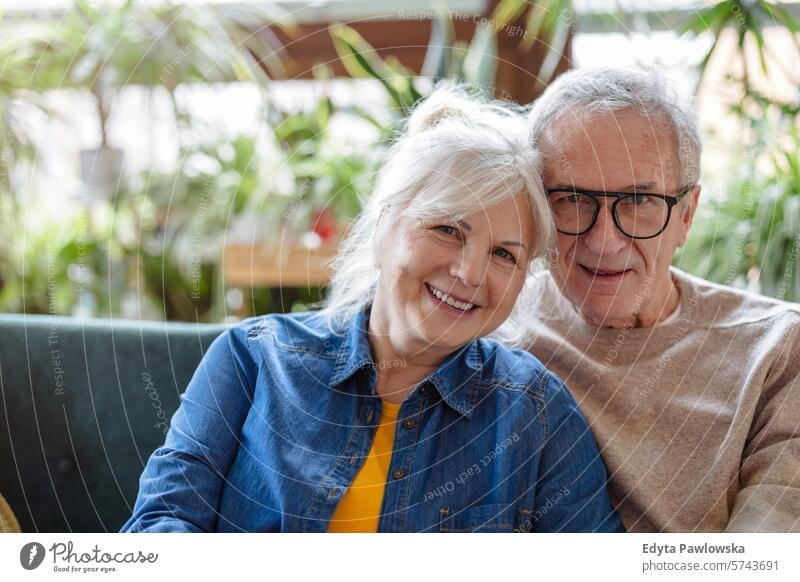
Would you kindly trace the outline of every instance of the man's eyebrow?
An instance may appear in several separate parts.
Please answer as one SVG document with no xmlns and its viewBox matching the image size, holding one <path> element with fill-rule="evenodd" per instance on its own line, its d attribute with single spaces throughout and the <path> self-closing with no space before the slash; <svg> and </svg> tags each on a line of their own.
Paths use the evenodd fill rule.
<svg viewBox="0 0 800 582">
<path fill-rule="evenodd" d="M 637 184 L 635 183 L 620 189 L 620 191 L 626 192 L 631 191 L 642 192 L 651 191 L 657 187 L 657 183 L 653 181 L 639 183 Z"/>
<path fill-rule="evenodd" d="M 604 191 L 634 192 L 632 191 L 643 192 L 650 191 L 657 187 L 657 183 L 652 181 L 651 181 L 628 185 L 617 190 L 607 189 Z M 570 191 L 574 190 L 581 191 L 596 191 L 591 188 L 583 188 L 572 184 L 560 183 L 548 188 L 548 190 L 563 190 Z"/>
</svg>

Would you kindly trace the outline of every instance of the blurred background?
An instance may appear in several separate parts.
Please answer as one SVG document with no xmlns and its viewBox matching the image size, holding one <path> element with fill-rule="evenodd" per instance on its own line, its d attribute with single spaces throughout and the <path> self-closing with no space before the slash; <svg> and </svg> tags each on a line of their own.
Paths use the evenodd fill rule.
<svg viewBox="0 0 800 582">
<path fill-rule="evenodd" d="M 711 280 L 791 301 L 800 299 L 800 2 L 734 1 L 462 0 L 182 1 L 0 0 L 0 312 L 58 314 L 85 317 L 222 322 L 262 313 L 303 310 L 322 297 L 335 247 L 372 187 L 376 171 L 409 108 L 441 78 L 457 79 L 495 97 L 527 105 L 558 75 L 572 67 L 603 65 L 660 65 L 697 104 L 704 136 L 703 199 L 689 242 L 674 261 L 678 267 Z"/>
</svg>

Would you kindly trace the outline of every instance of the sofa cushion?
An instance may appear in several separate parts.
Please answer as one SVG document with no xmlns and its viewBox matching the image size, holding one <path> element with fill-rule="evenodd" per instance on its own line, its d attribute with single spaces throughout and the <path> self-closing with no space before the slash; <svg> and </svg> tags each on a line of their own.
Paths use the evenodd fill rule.
<svg viewBox="0 0 800 582">
<path fill-rule="evenodd" d="M 163 443 L 170 419 L 179 405 L 179 398 L 211 341 L 225 329 L 220 325 L 140 322 L 120 320 L 85 320 L 50 316 L 0 315 L 0 489 L 26 532 L 94 532 L 117 531 L 130 514 L 138 489 L 138 478 L 151 452 Z"/>
</svg>

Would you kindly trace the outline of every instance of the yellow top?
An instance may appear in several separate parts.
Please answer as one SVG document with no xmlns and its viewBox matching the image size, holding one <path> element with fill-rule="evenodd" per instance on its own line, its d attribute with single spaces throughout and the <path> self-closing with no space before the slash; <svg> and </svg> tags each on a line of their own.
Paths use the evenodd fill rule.
<svg viewBox="0 0 800 582">
<path fill-rule="evenodd" d="M 397 417 L 401 405 L 383 400 L 381 417 L 371 448 L 363 465 L 339 503 L 328 526 L 328 532 L 377 532 L 384 490 L 392 455 Z"/>
</svg>

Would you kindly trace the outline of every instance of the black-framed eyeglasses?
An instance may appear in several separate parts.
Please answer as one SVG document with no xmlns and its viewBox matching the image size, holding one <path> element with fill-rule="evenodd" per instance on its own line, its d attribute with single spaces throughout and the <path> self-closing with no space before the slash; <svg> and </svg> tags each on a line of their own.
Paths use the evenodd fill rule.
<svg viewBox="0 0 800 582">
<path fill-rule="evenodd" d="M 617 228 L 628 237 L 636 239 L 649 239 L 660 235 L 668 225 L 673 207 L 684 198 L 693 186 L 688 184 L 674 196 L 645 192 L 607 192 L 572 189 L 550 189 L 546 190 L 558 231 L 563 234 L 578 236 L 588 232 L 595 224 L 601 207 L 599 197 L 616 198 L 611 206 L 612 217 Z"/>
</svg>

